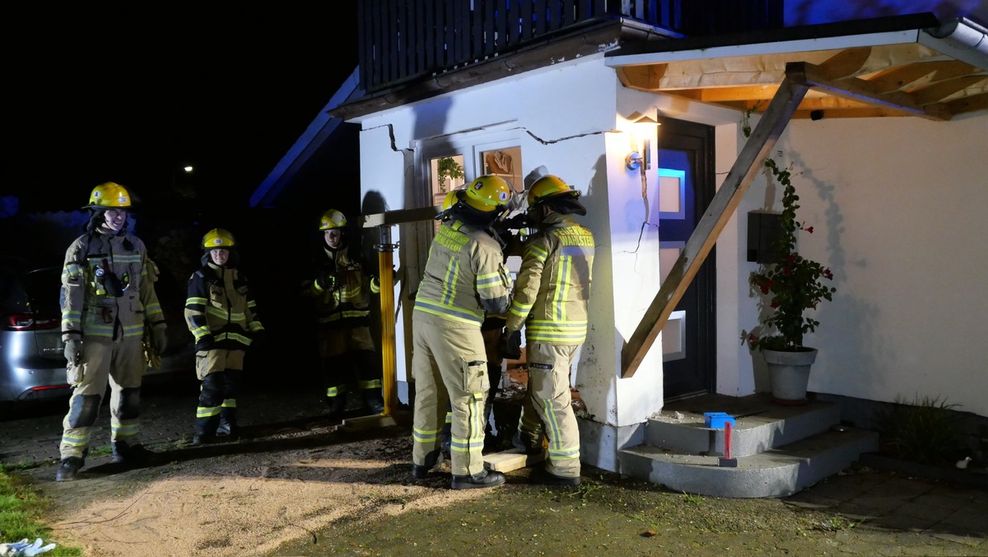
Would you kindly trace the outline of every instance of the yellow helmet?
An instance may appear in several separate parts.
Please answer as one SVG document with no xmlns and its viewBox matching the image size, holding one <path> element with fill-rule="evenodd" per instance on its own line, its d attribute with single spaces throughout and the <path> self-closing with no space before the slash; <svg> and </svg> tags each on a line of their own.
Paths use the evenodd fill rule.
<svg viewBox="0 0 988 557">
<path fill-rule="evenodd" d="M 575 198 L 580 197 L 580 192 L 573 189 L 557 176 L 551 175 L 546 175 L 534 182 L 528 193 L 528 205 L 531 207 L 549 198 L 556 197 L 562 195 L 569 195 Z"/>
<path fill-rule="evenodd" d="M 231 248 L 236 245 L 232 233 L 224 229 L 214 228 L 205 234 L 202 240 L 202 246 L 206 249 L 227 248 Z"/>
<path fill-rule="evenodd" d="M 89 200 L 89 207 L 116 208 L 129 208 L 131 205 L 131 197 L 128 191 L 121 185 L 114 182 L 107 182 L 98 185 L 93 188 Z"/>
<path fill-rule="evenodd" d="M 329 209 L 322 215 L 319 230 L 322 231 L 338 228 L 345 228 L 347 224 L 347 220 L 344 214 L 334 209 Z"/>
<path fill-rule="evenodd" d="M 442 202 L 441 207 L 441 211 L 446 211 L 448 210 L 459 201 L 458 192 L 463 190 L 450 190 L 445 196 Z"/>
<path fill-rule="evenodd" d="M 483 213 L 490 213 L 506 207 L 511 195 L 511 190 L 506 181 L 498 176 L 490 175 L 484 175 L 473 180 L 466 188 L 462 198 L 467 205 Z"/>
</svg>

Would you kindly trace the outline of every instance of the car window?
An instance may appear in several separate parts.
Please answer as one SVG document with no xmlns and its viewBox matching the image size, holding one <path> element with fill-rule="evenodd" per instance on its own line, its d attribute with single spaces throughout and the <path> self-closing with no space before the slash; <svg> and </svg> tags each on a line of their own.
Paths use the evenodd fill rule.
<svg viewBox="0 0 988 557">
<path fill-rule="evenodd" d="M 26 276 L 24 282 L 25 289 L 30 307 L 36 315 L 49 316 L 56 316 L 60 314 L 59 302 L 60 282 L 60 269 L 52 267 L 39 269 L 29 272 Z"/>
<path fill-rule="evenodd" d="M 19 273 L 12 269 L 6 268 L 0 269 L 0 312 L 5 313 L 23 312 L 28 311 L 28 296 L 24 288 L 23 282 Z"/>
</svg>

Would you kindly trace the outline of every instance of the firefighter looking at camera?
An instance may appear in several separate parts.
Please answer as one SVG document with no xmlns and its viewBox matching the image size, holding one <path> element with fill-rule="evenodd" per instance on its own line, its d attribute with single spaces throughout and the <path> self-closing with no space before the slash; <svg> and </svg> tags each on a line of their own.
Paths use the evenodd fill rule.
<svg viewBox="0 0 988 557">
<path fill-rule="evenodd" d="M 355 383 L 360 396 L 360 403 L 372 414 L 380 414 L 383 410 L 381 369 L 370 331 L 370 292 L 379 293 L 379 284 L 375 278 L 368 278 L 363 269 L 354 243 L 348 237 L 346 216 L 338 210 L 329 209 L 321 217 L 319 229 L 322 233 L 322 252 L 316 278 L 304 286 L 304 294 L 314 300 L 318 327 L 318 346 L 325 388 L 325 398 L 332 418 L 342 417 L 347 405 L 346 398 L 348 385 Z"/>
<path fill-rule="evenodd" d="M 217 434 L 232 439 L 238 438 L 237 409 L 237 396 L 240 389 L 246 349 L 265 331 L 257 315 L 256 304 L 249 289 L 247 279 L 237 267 L 239 260 L 235 239 L 229 231 L 217 228 L 206 233 L 202 241 L 203 254 L 201 268 L 193 273 L 189 279 L 185 313 L 186 323 L 195 340 L 197 376 L 202 383 L 196 415 L 194 445 L 216 441 Z"/>
<path fill-rule="evenodd" d="M 87 455 L 91 434 L 108 382 L 111 390 L 110 411 L 113 462 L 130 466 L 144 464 L 149 454 L 138 441 L 141 385 L 146 365 L 142 341 L 146 326 L 151 328 L 153 346 L 159 354 L 164 351 L 166 342 L 165 321 L 149 274 L 151 267 L 143 241 L 127 231 L 128 212 L 131 207 L 131 194 L 122 186 L 111 181 L 97 186 L 91 192 L 88 206 L 91 216 L 84 234 L 71 243 L 67 251 L 61 278 L 61 328 L 67 362 L 67 379 L 72 388 L 68 414 L 64 417 L 60 451 L 61 460 L 55 476 L 57 481 L 74 480 Z"/>
</svg>

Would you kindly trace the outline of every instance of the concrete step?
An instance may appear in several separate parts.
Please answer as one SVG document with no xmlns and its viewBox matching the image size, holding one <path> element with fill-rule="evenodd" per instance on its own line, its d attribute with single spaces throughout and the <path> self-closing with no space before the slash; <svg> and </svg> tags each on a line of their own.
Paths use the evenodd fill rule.
<svg viewBox="0 0 988 557">
<path fill-rule="evenodd" d="M 738 417 L 732 435 L 732 452 L 734 457 L 747 457 L 775 448 L 781 447 L 826 431 L 839 422 L 840 414 L 836 404 L 825 402 L 811 402 L 803 406 L 780 406 L 763 397 L 752 397 L 745 406 L 732 409 L 731 414 Z M 723 453 L 723 430 L 714 430 L 704 427 L 703 413 L 665 409 L 658 415 L 649 420 L 646 429 L 646 444 L 677 453 L 700 455 L 718 455 Z M 719 411 L 719 408 L 711 408 L 707 411 Z"/>
<path fill-rule="evenodd" d="M 758 454 L 738 458 L 738 468 L 718 467 L 718 457 L 689 454 L 678 454 L 647 445 L 642 445 L 619 451 L 620 473 L 663 485 L 672 490 L 711 496 L 737 498 L 782 497 L 790 495 L 846 468 L 863 453 L 877 450 L 878 434 L 873 432 L 849 428 L 842 432 L 828 431 L 794 443 Z"/>
</svg>

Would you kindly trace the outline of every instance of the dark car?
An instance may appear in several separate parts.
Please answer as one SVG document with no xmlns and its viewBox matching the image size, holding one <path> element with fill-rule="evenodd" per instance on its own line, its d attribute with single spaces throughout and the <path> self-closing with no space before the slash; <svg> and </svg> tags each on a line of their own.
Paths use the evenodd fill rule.
<svg viewBox="0 0 988 557">
<path fill-rule="evenodd" d="M 66 396 L 70 387 L 66 384 L 65 369 L 66 361 L 63 355 L 60 327 L 60 312 L 58 302 L 60 268 L 54 267 L 32 268 L 21 261 L 5 260 L 0 263 L 0 401 L 33 400 Z"/>
</svg>

